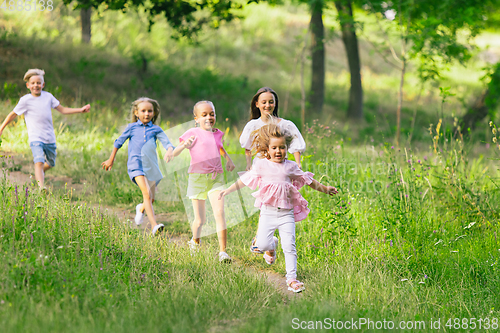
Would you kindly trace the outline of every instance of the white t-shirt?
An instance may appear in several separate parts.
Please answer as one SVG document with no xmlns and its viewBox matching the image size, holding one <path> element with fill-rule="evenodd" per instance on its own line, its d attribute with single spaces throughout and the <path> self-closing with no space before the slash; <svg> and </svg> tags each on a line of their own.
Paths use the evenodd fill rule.
<svg viewBox="0 0 500 333">
<path fill-rule="evenodd" d="M 56 140 L 53 125 L 52 114 L 51 109 L 60 105 L 60 102 L 49 92 L 42 91 L 40 96 L 36 97 L 30 94 L 28 94 L 22 97 L 16 106 L 13 111 L 18 115 L 24 114 L 30 143 L 36 141 L 40 141 L 44 143 L 56 143 Z"/>
<path fill-rule="evenodd" d="M 290 120 L 281 119 L 277 124 L 281 129 L 285 129 L 292 135 L 293 139 L 288 150 L 289 153 L 293 153 L 297 152 L 304 153 L 306 148 L 306 144 L 300 132 L 293 122 L 289 121 Z M 251 147 L 253 139 L 252 132 L 266 125 L 261 118 L 256 119 L 252 119 L 246 124 L 240 137 L 240 143 L 241 147 L 251 151 Z"/>
</svg>

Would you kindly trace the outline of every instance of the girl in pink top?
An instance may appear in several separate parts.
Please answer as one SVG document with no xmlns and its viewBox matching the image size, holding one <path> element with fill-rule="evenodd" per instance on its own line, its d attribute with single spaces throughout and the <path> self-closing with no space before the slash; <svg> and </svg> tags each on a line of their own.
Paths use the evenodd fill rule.
<svg viewBox="0 0 500 333">
<path fill-rule="evenodd" d="M 172 155 L 177 156 L 185 149 L 189 149 L 191 157 L 190 166 L 188 170 L 189 176 L 187 195 L 192 201 L 195 218 L 192 227 L 193 238 L 187 243 L 192 251 L 197 251 L 200 245 L 201 229 L 206 220 L 205 203 L 207 197 L 209 197 L 215 217 L 220 249 L 219 256 L 219 262 L 228 262 L 232 260 L 226 252 L 227 232 L 224 211 L 224 202 L 216 199 L 223 188 L 224 182 L 221 155 L 227 159 L 226 169 L 231 172 L 235 167 L 231 159 L 223 147 L 222 138 L 224 133 L 217 129 L 213 128 L 216 118 L 214 104 L 209 101 L 201 101 L 195 104 L 193 111 L 196 127 L 188 130 L 179 139 L 181 143 L 174 151 Z"/>
<path fill-rule="evenodd" d="M 330 186 L 326 186 L 314 180 L 312 173 L 302 171 L 296 163 L 286 159 L 288 148 L 292 139 L 290 134 L 275 124 L 270 124 L 262 127 L 253 133 L 255 137 L 252 144 L 252 149 L 261 154 L 261 158 L 255 160 L 251 170 L 247 172 L 234 184 L 226 190 L 220 192 L 219 199 L 236 190 L 245 186 L 255 189 L 258 185 L 259 190 L 252 194 L 256 199 L 255 206 L 261 209 L 256 241 L 258 248 L 265 251 L 264 258 L 268 264 L 273 264 L 276 258 L 277 238 L 273 236 L 276 229 L 278 229 L 285 258 L 287 283 L 289 291 L 298 292 L 304 290 L 304 284 L 296 279 L 297 261 L 295 242 L 295 223 L 306 218 L 309 212 L 308 204 L 298 191 L 302 186 L 307 185 L 314 189 L 327 194 L 332 195 L 337 193 L 337 188 Z"/>
</svg>

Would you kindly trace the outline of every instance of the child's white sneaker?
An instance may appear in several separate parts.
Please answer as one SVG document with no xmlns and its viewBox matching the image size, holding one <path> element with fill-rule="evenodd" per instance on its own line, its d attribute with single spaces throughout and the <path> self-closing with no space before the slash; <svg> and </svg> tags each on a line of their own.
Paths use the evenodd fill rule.
<svg viewBox="0 0 500 333">
<path fill-rule="evenodd" d="M 193 238 L 191 240 L 187 242 L 191 253 L 191 255 L 197 254 L 195 253 L 199 252 L 200 246 L 200 244 L 195 242 Z"/>
<path fill-rule="evenodd" d="M 157 236 L 162 230 L 163 232 L 164 226 L 164 225 L 160 223 L 161 224 L 157 224 L 152 230 L 152 236 Z"/>
<path fill-rule="evenodd" d="M 219 262 L 222 263 L 231 263 L 232 261 L 232 259 L 226 252 L 222 251 L 223 252 L 219 252 Z"/>
<path fill-rule="evenodd" d="M 144 216 L 144 212 L 141 212 L 141 209 L 143 204 L 141 203 L 137 205 L 136 208 L 135 222 L 137 226 L 141 225 L 143 221 Z"/>
<path fill-rule="evenodd" d="M 255 236 L 252 240 L 250 248 L 251 252 L 255 254 L 262 254 L 265 252 L 261 250 L 255 245 L 256 239 L 256 237 Z"/>
</svg>

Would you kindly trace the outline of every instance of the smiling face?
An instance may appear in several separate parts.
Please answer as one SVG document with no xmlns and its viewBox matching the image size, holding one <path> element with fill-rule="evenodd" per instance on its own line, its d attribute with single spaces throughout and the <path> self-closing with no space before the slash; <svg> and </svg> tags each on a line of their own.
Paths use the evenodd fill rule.
<svg viewBox="0 0 500 333">
<path fill-rule="evenodd" d="M 31 76 L 27 83 L 26 84 L 27 87 L 30 91 L 33 96 L 40 96 L 41 92 L 45 85 L 43 77 L 38 75 L 34 75 L 36 76 Z"/>
<path fill-rule="evenodd" d="M 194 119 L 200 128 L 207 131 L 212 131 L 213 127 L 215 123 L 216 119 L 215 111 L 212 105 L 208 103 L 203 103 L 196 106 Z"/>
<path fill-rule="evenodd" d="M 260 94 L 256 103 L 256 107 L 260 110 L 262 119 L 267 119 L 269 115 L 271 117 L 275 108 L 275 99 L 274 95 L 270 92 L 265 92 L 261 94 Z"/>
<path fill-rule="evenodd" d="M 269 143 L 268 154 L 269 160 L 276 163 L 280 163 L 284 161 L 287 155 L 286 137 L 275 138 L 277 137 L 271 137 Z"/>
<path fill-rule="evenodd" d="M 154 115 L 154 109 L 153 105 L 149 102 L 141 102 L 141 103 L 137 105 L 137 108 L 134 113 L 137 118 L 144 124 L 145 124 L 149 123 L 152 119 Z"/>
</svg>

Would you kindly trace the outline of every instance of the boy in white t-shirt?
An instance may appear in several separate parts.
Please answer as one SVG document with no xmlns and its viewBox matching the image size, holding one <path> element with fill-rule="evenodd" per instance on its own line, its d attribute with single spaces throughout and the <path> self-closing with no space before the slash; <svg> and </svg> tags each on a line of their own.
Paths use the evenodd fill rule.
<svg viewBox="0 0 500 333">
<path fill-rule="evenodd" d="M 19 115 L 24 114 L 26 126 L 27 126 L 30 147 L 33 153 L 35 168 L 35 178 L 41 188 L 44 188 L 44 175 L 47 170 L 55 166 L 56 152 L 56 140 L 53 125 L 51 109 L 55 109 L 63 114 L 82 113 L 90 111 L 90 105 L 88 104 L 81 108 L 71 108 L 63 107 L 57 99 L 49 92 L 42 91 L 45 85 L 44 80 L 45 71 L 38 69 L 29 69 L 24 76 L 24 80 L 31 93 L 22 97 L 14 109 L 6 118 L 0 127 L 0 136 L 7 125 Z"/>
</svg>

